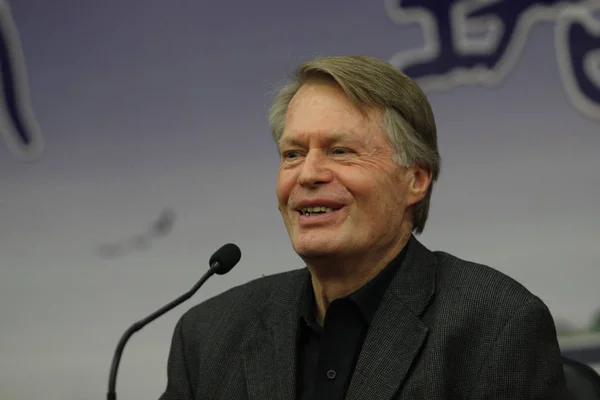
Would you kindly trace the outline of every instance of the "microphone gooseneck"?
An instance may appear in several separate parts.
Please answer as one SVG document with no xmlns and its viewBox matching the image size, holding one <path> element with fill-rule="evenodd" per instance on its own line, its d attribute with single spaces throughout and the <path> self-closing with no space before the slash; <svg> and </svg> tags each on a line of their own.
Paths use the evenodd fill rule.
<svg viewBox="0 0 600 400">
<path fill-rule="evenodd" d="M 125 331 L 117 345 L 112 362 L 109 377 L 109 383 L 107 395 L 107 400 L 117 400 L 116 389 L 116 380 L 120 362 L 125 345 L 133 334 L 140 330 L 148 324 L 161 316 L 193 296 L 206 281 L 214 274 L 222 275 L 227 273 L 238 263 L 241 258 L 241 252 L 238 246 L 232 243 L 228 243 L 217 250 L 209 260 L 210 268 L 190 290 L 148 316 L 136 322 Z"/>
</svg>

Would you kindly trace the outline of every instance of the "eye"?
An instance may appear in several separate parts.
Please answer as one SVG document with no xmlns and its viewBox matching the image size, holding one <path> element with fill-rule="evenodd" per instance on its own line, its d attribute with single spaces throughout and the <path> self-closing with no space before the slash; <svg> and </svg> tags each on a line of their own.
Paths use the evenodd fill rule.
<svg viewBox="0 0 600 400">
<path fill-rule="evenodd" d="M 352 151 L 346 148 L 333 148 L 331 151 L 332 154 L 337 155 L 342 155 L 347 154 L 351 152 Z"/>
<path fill-rule="evenodd" d="M 285 159 L 294 159 L 298 157 L 299 156 L 299 152 L 297 151 L 293 151 L 293 150 L 291 151 L 284 151 L 282 154 L 282 158 Z"/>
</svg>

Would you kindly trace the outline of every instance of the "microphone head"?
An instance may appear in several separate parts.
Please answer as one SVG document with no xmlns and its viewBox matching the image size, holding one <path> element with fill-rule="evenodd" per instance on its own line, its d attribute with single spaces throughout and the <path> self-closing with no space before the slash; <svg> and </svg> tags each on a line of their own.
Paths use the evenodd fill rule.
<svg viewBox="0 0 600 400">
<path fill-rule="evenodd" d="M 232 243 L 229 243 L 224 245 L 215 252 L 211 257 L 209 261 L 210 268 L 217 274 L 222 275 L 227 273 L 240 261 L 241 257 L 241 252 L 240 248 L 236 245 Z"/>
</svg>

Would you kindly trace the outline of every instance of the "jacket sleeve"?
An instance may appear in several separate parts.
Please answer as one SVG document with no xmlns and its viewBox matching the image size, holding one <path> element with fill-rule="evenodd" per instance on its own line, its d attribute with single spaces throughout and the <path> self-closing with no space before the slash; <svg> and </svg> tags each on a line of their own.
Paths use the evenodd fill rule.
<svg viewBox="0 0 600 400">
<path fill-rule="evenodd" d="M 165 392 L 160 396 L 159 400 L 194 400 L 193 381 L 189 376 L 198 376 L 193 373 L 194 368 L 190 368 L 190 365 L 197 365 L 197 363 L 191 364 L 189 358 L 193 349 L 186 347 L 184 332 L 184 315 L 177 323 L 173 333 L 167 365 L 167 386 Z"/>
<path fill-rule="evenodd" d="M 470 397 L 472 399 L 489 399 L 500 400 L 504 399 L 561 400 L 570 398 L 566 389 L 561 354 L 558 343 L 554 321 L 546 305 L 539 298 L 535 297 L 520 308 L 507 322 L 498 335 L 489 355 L 487 362 L 482 369 Z"/>
</svg>

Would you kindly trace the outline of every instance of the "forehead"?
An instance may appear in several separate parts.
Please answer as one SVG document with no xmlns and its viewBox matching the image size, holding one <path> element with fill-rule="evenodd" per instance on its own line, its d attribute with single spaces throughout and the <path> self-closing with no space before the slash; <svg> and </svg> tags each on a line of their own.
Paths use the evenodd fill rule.
<svg viewBox="0 0 600 400">
<path fill-rule="evenodd" d="M 381 131 L 380 121 L 381 113 L 377 110 L 362 110 L 349 99 L 337 84 L 326 81 L 306 82 L 298 91 L 289 104 L 285 119 L 283 136 L 280 143 L 292 140 L 322 139 L 330 141 L 337 140 L 367 138 L 377 134 L 377 130 Z"/>
</svg>

